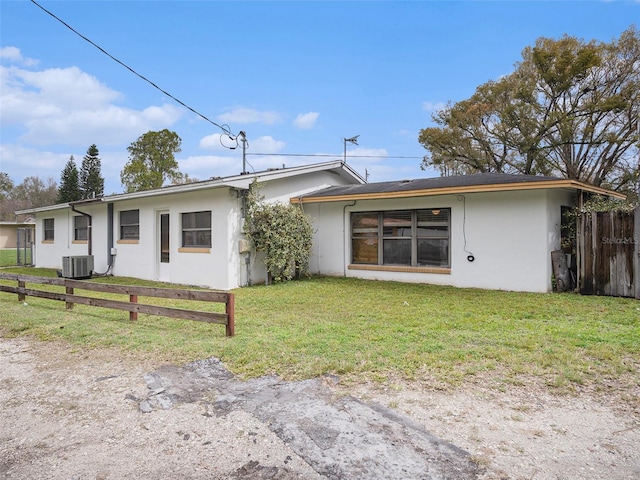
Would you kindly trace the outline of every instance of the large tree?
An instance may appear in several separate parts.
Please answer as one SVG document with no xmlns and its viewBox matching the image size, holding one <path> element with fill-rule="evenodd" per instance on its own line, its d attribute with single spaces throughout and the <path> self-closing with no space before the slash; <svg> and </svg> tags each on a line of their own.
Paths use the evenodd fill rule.
<svg viewBox="0 0 640 480">
<path fill-rule="evenodd" d="M 11 192 L 14 187 L 14 183 L 6 172 L 0 172 L 0 200 L 3 200 L 10 196 Z"/>
<path fill-rule="evenodd" d="M 13 221 L 15 217 L 14 211 L 15 210 L 12 200 L 12 195 L 15 185 L 13 181 L 6 172 L 0 172 L 0 221 Z"/>
<path fill-rule="evenodd" d="M 494 172 L 553 175 L 617 189 L 631 189 L 640 176 L 640 166 L 638 161 L 640 100 L 640 36 L 635 27 L 631 27 L 612 43 L 588 42 L 566 35 L 559 40 L 540 38 L 533 47 L 526 47 L 514 72 L 497 81 L 491 81 L 478 87 L 473 96 L 436 112 L 432 117 L 437 126 L 420 130 L 419 141 L 428 151 L 421 167 L 436 167 L 444 174 Z"/>
<path fill-rule="evenodd" d="M 57 194 L 57 186 L 55 181 L 50 177 L 46 182 L 38 177 L 26 177 L 21 184 L 16 185 L 7 173 L 0 172 L 0 220 L 7 221 L 12 221 L 16 220 L 15 211 L 51 205 L 56 202 Z"/>
<path fill-rule="evenodd" d="M 96 145 L 92 144 L 88 149 L 83 159 L 80 171 L 80 187 L 82 198 L 85 199 L 100 197 L 104 195 L 104 179 L 101 174 L 101 160 L 99 157 L 99 152 Z"/>
<path fill-rule="evenodd" d="M 129 161 L 121 172 L 121 181 L 127 193 L 158 188 L 162 187 L 167 180 L 176 183 L 180 183 L 183 177 L 178 168 L 178 164 L 175 158 L 175 154 L 181 151 L 181 138 L 174 132 L 165 129 L 157 132 L 150 131 L 142 135 L 128 147 L 129 155 Z"/>
<path fill-rule="evenodd" d="M 79 181 L 79 174 L 73 155 L 71 155 L 61 174 L 60 186 L 58 191 L 57 202 L 60 203 L 65 203 L 80 200 L 82 197 Z"/>
</svg>

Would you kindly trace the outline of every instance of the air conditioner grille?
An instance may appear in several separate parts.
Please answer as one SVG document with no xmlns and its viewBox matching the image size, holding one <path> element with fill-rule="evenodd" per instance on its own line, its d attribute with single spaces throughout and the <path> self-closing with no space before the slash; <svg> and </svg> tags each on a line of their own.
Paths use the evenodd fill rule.
<svg viewBox="0 0 640 480">
<path fill-rule="evenodd" d="M 76 279 L 83 278 L 90 278 L 94 267 L 94 259 L 93 255 L 86 255 L 82 256 L 67 256 L 62 258 L 62 276 L 66 278 L 72 278 Z"/>
</svg>

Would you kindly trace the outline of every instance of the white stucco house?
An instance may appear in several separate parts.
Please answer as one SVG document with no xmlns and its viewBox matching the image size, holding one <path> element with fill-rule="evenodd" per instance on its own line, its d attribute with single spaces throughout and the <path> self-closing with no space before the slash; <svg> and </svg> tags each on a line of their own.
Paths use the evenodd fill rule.
<svg viewBox="0 0 640 480">
<path fill-rule="evenodd" d="M 551 252 L 560 248 L 562 208 L 574 206 L 580 191 L 616 196 L 620 194 L 575 181 L 546 177 L 496 174 L 483 174 L 376 183 L 368 183 L 345 163 L 336 161 L 221 178 L 152 190 L 21 211 L 36 216 L 35 266 L 63 269 L 63 258 L 92 255 L 92 271 L 225 290 L 265 280 L 267 272 L 259 257 L 252 253 L 242 233 L 243 217 L 242 194 L 255 178 L 261 183 L 261 194 L 267 202 L 291 202 L 300 204 L 313 221 L 315 232 L 310 272 L 318 274 L 508 290 L 543 292 L 551 291 Z"/>
</svg>

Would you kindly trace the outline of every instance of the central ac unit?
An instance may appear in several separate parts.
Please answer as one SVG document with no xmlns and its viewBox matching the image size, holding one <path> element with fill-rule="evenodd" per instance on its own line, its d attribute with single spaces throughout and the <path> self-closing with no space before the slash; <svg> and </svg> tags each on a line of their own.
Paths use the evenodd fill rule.
<svg viewBox="0 0 640 480">
<path fill-rule="evenodd" d="M 65 278 L 81 279 L 86 278 L 90 278 L 94 267 L 94 259 L 93 255 L 85 255 L 83 256 L 66 256 L 62 258 L 62 276 Z"/>
</svg>

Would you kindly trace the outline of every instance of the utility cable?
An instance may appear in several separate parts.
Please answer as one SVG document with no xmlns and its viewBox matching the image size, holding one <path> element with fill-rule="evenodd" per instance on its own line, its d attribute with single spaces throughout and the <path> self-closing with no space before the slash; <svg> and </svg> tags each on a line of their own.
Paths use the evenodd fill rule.
<svg viewBox="0 0 640 480">
<path fill-rule="evenodd" d="M 146 82 L 181 105 L 206 121 L 222 130 L 227 135 L 232 136 L 231 131 L 227 125 L 220 125 L 194 109 L 166 91 L 144 76 L 140 74 L 132 68 L 109 53 L 104 49 L 76 30 L 64 21 L 38 3 L 34 0 L 31 0 L 31 2 L 80 37 L 98 49 L 110 58 Z"/>
<path fill-rule="evenodd" d="M 246 155 L 259 156 L 282 156 L 305 157 L 343 157 L 343 154 L 307 154 L 285 153 L 251 153 L 247 152 Z M 425 157 L 411 156 L 405 156 L 383 155 L 348 155 L 348 158 L 377 158 L 400 159 L 421 159 Z"/>
<path fill-rule="evenodd" d="M 472 263 L 475 259 L 475 255 L 467 249 L 466 224 L 466 197 L 463 195 L 457 195 L 457 200 L 463 202 L 463 225 L 462 227 L 464 244 L 463 248 L 464 252 L 468 253 L 467 260 Z"/>
</svg>

